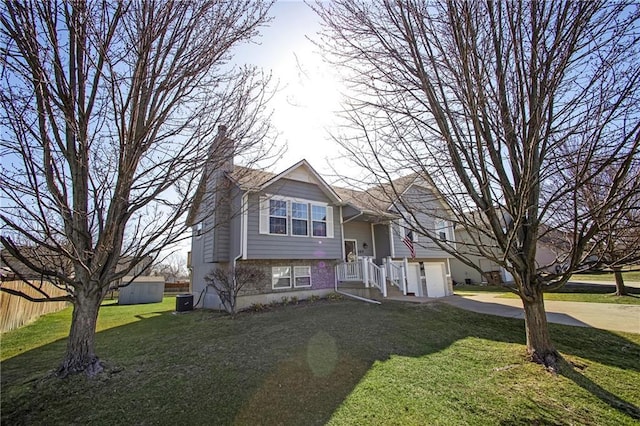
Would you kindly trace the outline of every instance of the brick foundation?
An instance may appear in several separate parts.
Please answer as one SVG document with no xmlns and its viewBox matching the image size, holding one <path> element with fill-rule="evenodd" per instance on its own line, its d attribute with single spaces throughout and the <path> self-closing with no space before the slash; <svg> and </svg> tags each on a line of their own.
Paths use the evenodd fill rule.
<svg viewBox="0 0 640 426">
<path fill-rule="evenodd" d="M 239 296 L 250 296 L 262 294 L 276 293 L 303 293 L 316 290 L 322 290 L 333 289 L 335 285 L 335 266 L 336 262 L 333 258 L 329 260 L 255 260 L 239 261 L 237 265 L 255 266 L 263 270 L 266 277 L 262 282 L 257 282 L 243 289 Z M 296 288 L 294 287 L 282 289 L 272 289 L 272 268 L 278 266 L 284 267 L 305 266 L 311 266 L 311 287 L 306 287 Z"/>
</svg>

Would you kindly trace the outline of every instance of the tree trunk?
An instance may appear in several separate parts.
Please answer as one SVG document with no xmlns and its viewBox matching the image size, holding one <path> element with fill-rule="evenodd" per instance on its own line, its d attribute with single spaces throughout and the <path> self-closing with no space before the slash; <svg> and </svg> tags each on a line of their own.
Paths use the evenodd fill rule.
<svg viewBox="0 0 640 426">
<path fill-rule="evenodd" d="M 59 377 L 65 377 L 69 375 L 84 372 L 87 376 L 92 377 L 98 374 L 102 371 L 103 367 L 95 353 L 95 338 L 97 319 L 101 298 L 97 291 L 86 295 L 80 288 L 75 298 L 71 326 L 68 340 L 67 351 L 64 360 L 57 372 Z"/>
<path fill-rule="evenodd" d="M 614 272 L 616 289 L 615 295 L 618 296 L 624 296 L 628 294 L 625 287 L 624 280 L 621 269 L 619 268 L 614 268 Z"/>
<path fill-rule="evenodd" d="M 556 371 L 559 355 L 551 341 L 546 315 L 542 291 L 539 289 L 534 289 L 532 297 L 527 300 L 522 297 L 525 315 L 525 322 L 527 351 L 532 361 L 542 364 Z"/>
</svg>

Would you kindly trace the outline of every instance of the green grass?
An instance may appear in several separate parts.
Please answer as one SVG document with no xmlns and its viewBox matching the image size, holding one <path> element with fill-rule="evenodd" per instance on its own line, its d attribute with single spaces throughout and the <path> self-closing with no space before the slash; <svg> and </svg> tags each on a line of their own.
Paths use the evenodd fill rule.
<svg viewBox="0 0 640 426">
<path fill-rule="evenodd" d="M 174 315 L 174 298 L 159 304 L 103 307 L 100 315 L 96 349 L 107 363 L 107 371 L 94 381 L 78 375 L 62 380 L 44 376 L 62 357 L 70 310 L 50 315 L 26 327 L 2 335 L 2 424 L 248 424 L 282 424 L 286 425 L 343 424 L 419 425 L 432 424 L 571 424 L 604 425 L 635 424 L 640 402 L 640 335 L 550 324 L 558 350 L 577 368 L 564 367 L 557 376 L 525 360 L 523 321 L 467 312 L 439 303 L 420 305 L 392 303 L 372 305 L 349 300 L 292 305 L 266 312 L 240 314 L 236 320 L 203 310 Z"/>
<path fill-rule="evenodd" d="M 566 286 L 552 292 L 546 292 L 544 295 L 544 300 L 557 301 L 604 303 L 634 305 L 640 305 L 640 289 L 630 287 L 626 290 L 630 293 L 626 296 L 615 296 L 608 287 L 588 286 L 583 288 L 572 286 Z M 482 293 L 497 293 L 495 297 L 502 298 L 507 298 L 516 299 L 520 297 L 515 294 L 510 292 L 499 286 L 454 286 L 455 294 L 466 296 Z"/>
<path fill-rule="evenodd" d="M 545 293 L 544 300 L 557 301 L 582 302 L 619 304 L 632 305 L 640 305 L 640 295 L 635 294 L 631 294 L 627 296 L 616 296 L 613 294 L 585 293 Z M 506 298 L 511 298 L 516 299 L 520 297 L 512 293 L 504 293 L 497 297 Z"/>
<path fill-rule="evenodd" d="M 608 282 L 615 283 L 615 278 L 613 273 L 591 273 L 589 274 L 573 274 L 571 277 L 571 281 L 595 281 Z M 623 272 L 622 274 L 625 281 L 634 282 L 640 282 L 640 271 L 631 271 L 629 272 Z"/>
</svg>

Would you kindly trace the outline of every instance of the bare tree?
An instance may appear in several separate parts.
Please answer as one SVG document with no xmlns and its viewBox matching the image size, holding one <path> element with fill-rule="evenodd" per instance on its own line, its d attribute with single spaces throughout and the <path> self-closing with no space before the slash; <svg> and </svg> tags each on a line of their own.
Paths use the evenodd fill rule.
<svg viewBox="0 0 640 426">
<path fill-rule="evenodd" d="M 621 194 L 630 194 L 629 202 L 619 204 L 615 203 L 609 205 L 609 209 L 599 212 L 601 205 L 606 202 L 611 184 L 616 174 L 616 167 L 610 167 L 601 172 L 579 190 L 576 198 L 577 208 L 568 210 L 586 214 L 587 219 L 597 222 L 599 230 L 587 245 L 583 263 L 580 268 L 591 271 L 605 271 L 614 273 L 617 296 L 627 295 L 622 272 L 624 268 L 640 267 L 640 167 L 631 168 Z M 579 223 L 582 218 L 578 217 L 567 221 L 567 223 Z M 576 171 L 577 164 L 569 165 L 568 169 Z"/>
<path fill-rule="evenodd" d="M 228 269 L 220 268 L 213 269 L 205 278 L 207 285 L 213 288 L 220 298 L 222 304 L 226 311 L 234 317 L 237 312 L 237 299 L 239 295 L 248 285 L 265 280 L 266 274 L 263 269 L 255 266 L 239 265 L 231 265 Z"/>
<path fill-rule="evenodd" d="M 495 262 L 514 276 L 515 290 L 523 302 L 528 351 L 532 360 L 553 368 L 559 357 L 548 332 L 542 291 L 562 285 L 584 259 L 584 249 L 603 225 L 589 217 L 604 214 L 614 203 L 624 209 L 633 199 L 625 188 L 630 168 L 639 161 L 640 125 L 637 109 L 640 70 L 637 66 L 639 6 L 631 3 L 510 1 L 506 2 L 462 1 L 427 2 L 410 0 L 358 2 L 339 0 L 313 6 L 325 24 L 317 44 L 324 48 L 327 58 L 341 68 L 350 90 L 344 112 L 346 128 L 335 136 L 355 163 L 364 170 L 362 183 L 376 185 L 395 198 L 400 195 L 393 178 L 412 173 L 433 187 L 437 198 L 447 207 L 433 211 L 433 200 L 401 201 L 407 223 L 467 265 L 481 270 L 472 257 L 477 255 Z M 611 165 L 616 167 L 608 191 L 594 211 L 580 211 L 580 220 L 558 226 L 557 214 L 574 205 L 565 202 L 575 197 L 579 189 Z M 535 264 L 538 238 L 560 233 L 566 236 L 559 258 L 566 267 L 556 273 L 546 273 Z M 465 244 L 440 238 L 436 231 L 423 226 L 414 218 L 419 211 L 453 221 L 457 234 L 466 234 Z M 579 159 L 580 170 L 570 181 L 562 168 L 568 155 Z"/>
<path fill-rule="evenodd" d="M 151 269 L 151 274 L 156 275 L 163 276 L 167 282 L 173 282 L 180 279 L 188 278 L 188 273 L 186 259 L 177 253 L 172 253 L 167 256 L 158 263 L 154 264 Z"/>
<path fill-rule="evenodd" d="M 0 183 L 3 198 L 8 201 L 0 216 L 3 222 L 2 243 L 9 254 L 68 291 L 68 299 L 74 306 L 66 355 L 59 369 L 60 376 L 83 371 L 92 376 L 103 368 L 93 348 L 98 309 L 111 284 L 185 235 L 184 220 L 205 161 L 223 165 L 231 155 L 259 158 L 270 124 L 263 107 L 269 96 L 269 77 L 250 67 L 240 68 L 230 65 L 234 46 L 250 40 L 267 21 L 271 1 L 90 1 L 36 0 L 21 2 L 6 1 L 0 11 L 0 56 L 2 63 L 1 121 L 3 166 Z M 74 268 L 72 273 L 29 261 L 19 240 L 69 261 Z M 242 141 L 231 153 L 221 141 L 226 138 Z"/>
</svg>

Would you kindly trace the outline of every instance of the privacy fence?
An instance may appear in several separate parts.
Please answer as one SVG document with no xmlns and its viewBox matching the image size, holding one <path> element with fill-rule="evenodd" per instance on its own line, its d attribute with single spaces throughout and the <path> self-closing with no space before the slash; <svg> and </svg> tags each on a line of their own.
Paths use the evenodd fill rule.
<svg viewBox="0 0 640 426">
<path fill-rule="evenodd" d="M 3 332 L 15 329 L 45 314 L 61 310 L 68 306 L 68 302 L 32 302 L 18 296 L 14 296 L 0 290 L 0 331 Z M 8 281 L 2 283 L 2 287 L 21 291 L 26 294 L 35 298 L 43 296 L 41 294 L 21 281 Z M 52 297 L 61 296 L 67 293 L 57 288 L 48 282 L 32 281 L 33 284 L 41 287 L 43 291 Z"/>
</svg>

